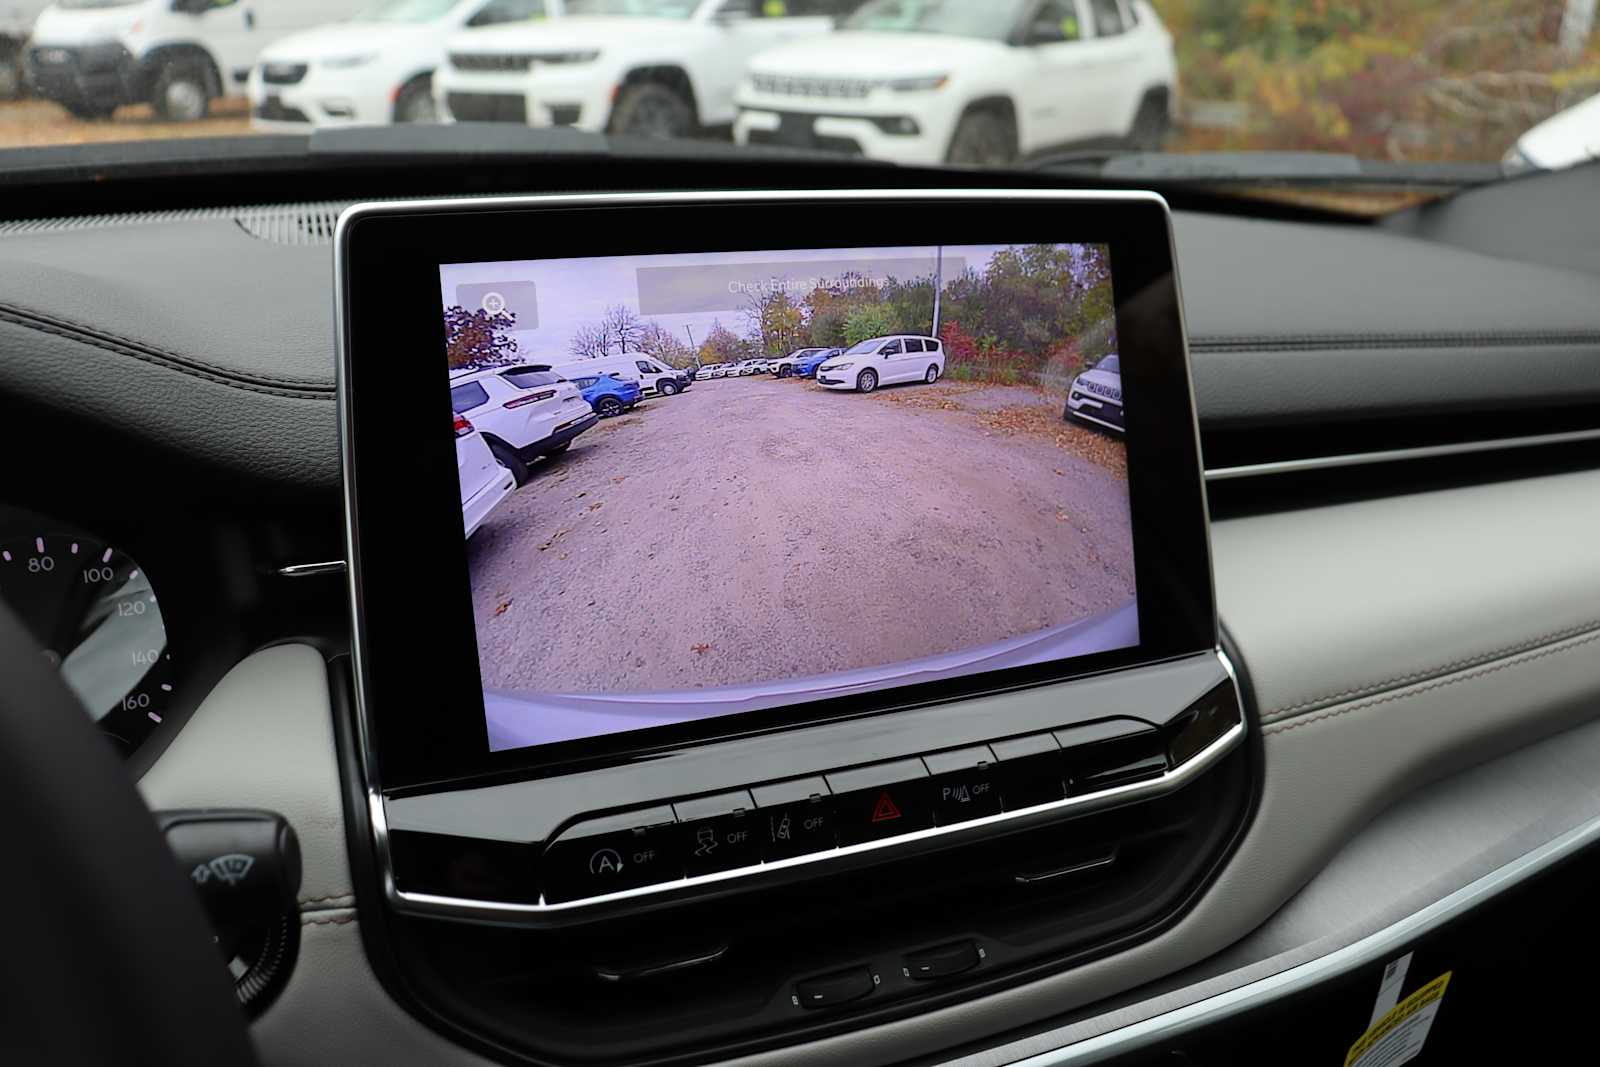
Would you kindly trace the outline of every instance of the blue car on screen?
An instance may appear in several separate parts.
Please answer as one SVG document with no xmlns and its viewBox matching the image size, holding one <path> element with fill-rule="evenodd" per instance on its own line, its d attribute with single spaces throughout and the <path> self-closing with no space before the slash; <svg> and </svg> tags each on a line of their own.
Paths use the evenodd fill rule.
<svg viewBox="0 0 1600 1067">
<path fill-rule="evenodd" d="M 596 375 L 571 379 L 572 383 L 578 386 L 585 401 L 589 403 L 593 411 L 603 417 L 613 417 L 633 408 L 642 397 L 641 387 L 637 381 L 619 379 L 610 375 Z"/>
<path fill-rule="evenodd" d="M 837 348 L 817 350 L 813 353 L 795 362 L 793 372 L 797 377 L 814 377 L 818 367 L 829 359 L 840 354 L 842 350 Z"/>
</svg>

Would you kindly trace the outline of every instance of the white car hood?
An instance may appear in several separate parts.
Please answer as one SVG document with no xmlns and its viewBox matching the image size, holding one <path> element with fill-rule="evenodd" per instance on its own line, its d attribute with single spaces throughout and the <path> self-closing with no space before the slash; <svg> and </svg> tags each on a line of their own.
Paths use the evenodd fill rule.
<svg viewBox="0 0 1600 1067">
<path fill-rule="evenodd" d="M 1528 160 L 1538 166 L 1551 169 L 1569 166 L 1591 159 L 1600 158 L 1600 93 L 1545 120 L 1524 133 L 1517 143 L 1517 147 Z"/>
<path fill-rule="evenodd" d="M 874 80 L 952 74 L 964 68 L 981 67 L 1004 61 L 1010 49 L 1001 42 L 932 34 L 891 32 L 843 31 L 798 41 L 762 52 L 751 63 L 750 72 L 783 76 L 865 76 Z"/>
<path fill-rule="evenodd" d="M 704 39 L 708 31 L 703 25 L 685 20 L 615 16 L 576 16 L 551 20 L 527 22 L 460 32 L 451 37 L 447 45 L 451 52 L 473 53 L 574 51 L 638 48 L 642 43 L 653 49 L 679 41 Z"/>
<path fill-rule="evenodd" d="M 263 61 L 310 61 L 387 51 L 394 48 L 436 40 L 440 29 L 438 23 L 366 23 L 351 22 L 326 25 L 291 35 L 272 44 L 260 54 Z"/>
<path fill-rule="evenodd" d="M 53 6 L 45 9 L 35 23 L 31 40 L 33 44 L 69 46 L 99 43 L 122 39 L 130 35 L 134 25 L 142 20 L 144 13 L 143 5 L 113 8 L 64 10 Z"/>
</svg>

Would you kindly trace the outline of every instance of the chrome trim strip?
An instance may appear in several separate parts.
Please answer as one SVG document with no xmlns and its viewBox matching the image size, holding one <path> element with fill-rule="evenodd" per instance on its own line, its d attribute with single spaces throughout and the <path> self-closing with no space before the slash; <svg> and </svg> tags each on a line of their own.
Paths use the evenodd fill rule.
<svg viewBox="0 0 1600 1067">
<path fill-rule="evenodd" d="M 1010 1067 L 1058 1067 L 1098 1062 L 1178 1037 L 1198 1027 L 1218 1023 L 1281 998 L 1303 992 L 1324 981 L 1391 957 L 1431 932 L 1582 849 L 1600 841 L 1600 818 L 1594 818 L 1445 896 L 1434 903 L 1378 931 L 1323 956 L 1194 1003 L 1059 1048 L 1017 1060 L 1004 1061 Z"/>
<path fill-rule="evenodd" d="M 1204 477 L 1207 482 L 1414 460 L 1600 440 L 1600 428 L 1558 433 L 1473 441 L 1451 444 L 1344 454 L 1207 469 Z"/>
<path fill-rule="evenodd" d="M 864 200 L 902 201 L 907 200 L 979 201 L 990 200 L 1137 202 L 1157 204 L 1167 219 L 1167 233 L 1196 456 L 1202 456 L 1192 370 L 1170 209 L 1163 197 L 1148 191 L 997 189 L 812 190 L 699 192 L 443 198 L 357 203 L 341 212 L 333 236 L 338 430 L 340 441 L 349 607 L 352 621 L 351 654 L 357 738 L 378 863 L 387 899 L 396 909 L 479 918 L 547 913 L 740 877 L 751 871 L 767 871 L 978 828 L 997 822 L 1073 806 L 1086 810 L 1175 789 L 1238 742 L 1245 734 L 1242 722 L 1179 768 L 1152 779 L 1028 809 L 804 857 L 573 902 L 551 905 L 501 904 L 399 892 L 394 883 L 373 734 L 367 715 L 367 688 L 359 547 L 355 523 L 356 484 L 351 433 L 351 402 L 346 375 L 350 354 L 346 343 L 347 265 L 351 225 L 364 216 L 470 209 L 480 211 L 601 205 Z M 1214 635 L 1219 633 L 1205 473 L 1198 472 Z M 1238 693 L 1237 677 L 1220 648 L 1215 649 Z"/>
<path fill-rule="evenodd" d="M 414 914 L 437 915 L 466 915 L 479 918 L 514 918 L 518 916 L 557 915 L 647 897 L 687 894 L 698 888 L 764 874 L 870 854 L 891 848 L 903 848 L 1021 819 L 1065 811 L 1082 813 L 1172 793 L 1211 767 L 1243 739 L 1246 727 L 1242 720 L 1185 763 L 1157 777 L 1013 811 L 820 852 L 559 903 L 540 902 L 536 904 L 488 901 L 392 890 L 389 898 L 397 910 Z"/>
<path fill-rule="evenodd" d="M 341 559 L 302 564 L 286 565 L 277 568 L 275 573 L 281 577 L 291 578 L 310 577 L 343 572 L 347 569 L 345 560 Z"/>
</svg>

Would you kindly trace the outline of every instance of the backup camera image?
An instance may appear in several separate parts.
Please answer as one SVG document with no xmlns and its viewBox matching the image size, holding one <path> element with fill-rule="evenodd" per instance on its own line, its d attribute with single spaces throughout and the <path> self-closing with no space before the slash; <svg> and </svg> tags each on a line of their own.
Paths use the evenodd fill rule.
<svg viewBox="0 0 1600 1067">
<path fill-rule="evenodd" d="M 463 519 L 490 748 L 497 751 L 644 729 L 1084 656 L 1140 643 L 1109 249 L 1095 244 L 999 244 L 690 254 L 442 265 L 440 279 Z"/>
</svg>

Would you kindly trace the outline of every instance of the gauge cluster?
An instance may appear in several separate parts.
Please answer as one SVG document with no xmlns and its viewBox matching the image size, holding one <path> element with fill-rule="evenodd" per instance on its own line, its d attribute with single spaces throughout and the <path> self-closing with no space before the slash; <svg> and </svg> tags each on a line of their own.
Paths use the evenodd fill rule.
<svg viewBox="0 0 1600 1067">
<path fill-rule="evenodd" d="M 253 542 L 246 520 L 172 509 L 170 522 L 150 523 L 157 510 L 132 511 L 90 499 L 72 510 L 72 518 L 0 502 L 0 601 L 16 615 L 136 777 L 149 767 L 228 669 L 255 649 L 287 638 L 337 642 L 341 583 L 337 575 L 302 579 L 280 577 L 281 564 L 302 561 L 292 547 Z"/>
<path fill-rule="evenodd" d="M 98 539 L 50 527 L 0 541 L 0 598 L 19 616 L 52 665 L 109 737 L 125 755 L 131 755 L 160 723 L 173 698 L 175 675 L 160 600 L 147 572 L 127 553 Z"/>
</svg>

